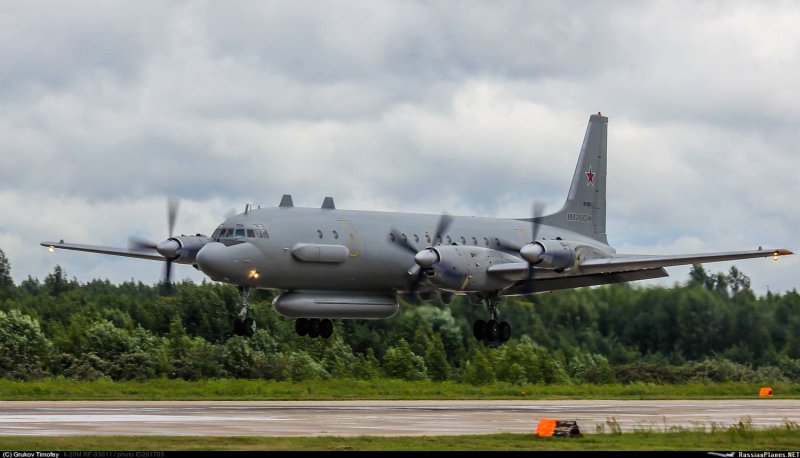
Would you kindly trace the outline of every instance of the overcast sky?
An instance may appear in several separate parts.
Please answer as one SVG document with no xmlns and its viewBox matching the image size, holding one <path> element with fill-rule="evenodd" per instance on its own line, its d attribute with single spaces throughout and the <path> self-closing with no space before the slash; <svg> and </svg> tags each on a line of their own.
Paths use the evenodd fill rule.
<svg viewBox="0 0 800 458">
<path fill-rule="evenodd" d="M 657 254 L 779 247 L 798 250 L 800 84 L 800 3 L 792 2 L 451 1 L 297 1 L 283 2 L 80 2 L 3 1 L 0 17 L 0 240 L 18 283 L 29 275 L 43 279 L 58 263 L 81 282 L 94 279 L 158 281 L 162 266 L 157 262 L 62 251 L 51 254 L 37 244 L 47 239 L 125 247 L 130 234 L 161 241 L 167 235 L 166 202 L 168 195 L 182 199 L 176 233 L 211 233 L 232 207 L 241 212 L 247 202 L 276 205 L 284 192 L 293 194 L 296 206 L 319 206 L 324 196 L 334 196 L 338 208 L 527 217 L 535 197 L 555 211 L 565 199 L 589 114 L 600 111 L 609 116 L 608 239 L 619 251 Z M 736 262 L 758 292 L 789 290 L 798 286 L 800 255 L 775 261 L 759 259 Z M 204 277 L 189 266 L 176 266 L 175 279 Z M 666 284 L 686 280 L 688 268 L 672 268 Z M 706 265 L 711 271 L 728 270 L 730 263 Z"/>
</svg>

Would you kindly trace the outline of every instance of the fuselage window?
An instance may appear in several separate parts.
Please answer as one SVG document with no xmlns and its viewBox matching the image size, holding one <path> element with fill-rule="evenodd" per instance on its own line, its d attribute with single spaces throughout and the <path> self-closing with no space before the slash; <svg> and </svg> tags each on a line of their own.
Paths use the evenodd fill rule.
<svg viewBox="0 0 800 458">
<path fill-rule="evenodd" d="M 403 233 L 401 235 L 402 240 L 405 242 L 408 240 L 406 235 L 407 234 Z"/>
<path fill-rule="evenodd" d="M 339 236 L 338 232 L 335 230 L 332 231 L 334 238 L 334 239 L 338 240 Z"/>
<path fill-rule="evenodd" d="M 419 236 L 416 234 L 413 235 L 413 236 L 415 240 L 416 243 L 417 241 L 417 244 L 420 240 Z"/>
<path fill-rule="evenodd" d="M 460 237 L 461 243 L 462 245 L 466 245 L 466 240 L 464 236 L 462 236 Z"/>
<path fill-rule="evenodd" d="M 245 235 L 245 230 L 243 225 L 236 224 L 235 237 L 237 238 L 246 236 Z"/>
<path fill-rule="evenodd" d="M 247 234 L 247 237 L 250 238 L 255 238 L 256 236 L 254 229 L 248 229 L 246 230 Z"/>
<path fill-rule="evenodd" d="M 317 231 L 318 237 L 318 238 L 322 239 L 323 237 L 323 233 L 322 231 L 318 229 Z"/>
<path fill-rule="evenodd" d="M 425 237 L 428 244 L 429 244 L 433 243 L 431 242 L 431 238 L 429 234 L 427 233 L 425 233 Z"/>
<path fill-rule="evenodd" d="M 221 236 L 221 238 L 231 238 L 233 235 L 234 229 L 232 228 L 226 228 L 224 231 L 224 235 Z"/>
<path fill-rule="evenodd" d="M 489 246 L 489 242 L 488 238 L 484 237 L 484 244 L 487 248 Z"/>
<path fill-rule="evenodd" d="M 219 238 L 220 233 L 222 228 L 220 227 L 218 227 L 214 232 L 212 235 L 211 239 L 216 242 Z"/>
<path fill-rule="evenodd" d="M 269 238 L 269 234 L 268 233 L 262 224 L 256 224 L 255 227 L 256 233 L 259 238 Z"/>
<path fill-rule="evenodd" d="M 450 236 L 448 236 L 450 235 L 446 236 L 447 243 L 448 245 L 452 244 L 452 240 Z"/>
<path fill-rule="evenodd" d="M 473 245 L 477 246 L 478 244 L 477 238 L 473 236 L 472 239 L 472 241 Z"/>
<path fill-rule="evenodd" d="M 394 233 L 390 233 L 389 236 L 390 239 L 393 243 L 396 239 L 396 237 Z"/>
</svg>

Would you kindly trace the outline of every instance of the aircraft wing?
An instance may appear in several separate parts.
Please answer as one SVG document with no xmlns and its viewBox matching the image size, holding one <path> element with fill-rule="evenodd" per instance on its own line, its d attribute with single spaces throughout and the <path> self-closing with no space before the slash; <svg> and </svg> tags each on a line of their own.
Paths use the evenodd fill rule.
<svg viewBox="0 0 800 458">
<path fill-rule="evenodd" d="M 672 266 L 724 261 L 762 257 L 775 257 L 793 254 L 790 250 L 783 249 L 758 250 L 723 252 L 695 254 L 667 255 L 619 255 L 612 257 L 591 259 L 580 262 L 573 271 L 573 275 L 585 275 L 619 273 L 658 269 Z M 511 276 L 518 276 L 527 273 L 528 263 L 506 263 L 492 266 L 488 269 L 489 273 L 498 275 Z"/>
<path fill-rule="evenodd" d="M 161 261 L 166 259 L 154 249 L 131 249 L 110 247 L 91 245 L 66 243 L 62 242 L 41 242 L 40 245 L 50 248 L 54 248 L 96 253 L 103 254 Z"/>
<path fill-rule="evenodd" d="M 736 260 L 763 257 L 775 257 L 793 254 L 790 250 L 782 249 L 773 249 L 765 250 L 742 251 L 673 255 L 620 255 L 610 258 L 591 259 L 583 261 L 579 264 L 578 271 L 583 274 L 623 272 L 683 265 Z"/>
</svg>

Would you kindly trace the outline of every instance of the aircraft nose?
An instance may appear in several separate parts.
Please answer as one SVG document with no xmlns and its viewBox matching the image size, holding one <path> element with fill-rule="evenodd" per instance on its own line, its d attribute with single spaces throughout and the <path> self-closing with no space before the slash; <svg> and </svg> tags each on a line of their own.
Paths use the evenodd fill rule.
<svg viewBox="0 0 800 458">
<path fill-rule="evenodd" d="M 254 285 L 258 283 L 259 274 L 256 261 L 258 250 L 249 243 L 244 243 L 231 246 L 226 246 L 218 242 L 207 243 L 196 255 L 196 264 L 201 271 L 215 281 L 220 281 L 242 285 Z"/>
</svg>

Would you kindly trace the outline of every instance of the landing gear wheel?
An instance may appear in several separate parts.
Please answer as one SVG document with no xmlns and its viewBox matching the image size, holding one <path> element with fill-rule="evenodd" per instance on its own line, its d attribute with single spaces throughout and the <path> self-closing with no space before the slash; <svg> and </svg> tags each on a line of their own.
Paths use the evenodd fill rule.
<svg viewBox="0 0 800 458">
<path fill-rule="evenodd" d="M 311 318 L 308 322 L 308 333 L 309 337 L 314 338 L 318 337 L 320 334 L 320 328 L 321 324 L 319 319 Z"/>
<path fill-rule="evenodd" d="M 499 331 L 498 338 L 499 342 L 503 343 L 509 340 L 511 336 L 511 326 L 506 322 L 504 321 L 499 324 Z"/>
<path fill-rule="evenodd" d="M 255 333 L 256 327 L 256 323 L 254 319 L 250 317 L 249 317 L 244 320 L 243 325 L 243 330 L 244 334 L 243 335 L 250 337 Z"/>
<path fill-rule="evenodd" d="M 478 340 L 483 340 L 485 336 L 486 330 L 486 323 L 482 320 L 476 320 L 473 326 L 473 333 L 474 337 Z"/>
<path fill-rule="evenodd" d="M 243 336 L 245 332 L 244 327 L 244 322 L 239 319 L 235 319 L 233 325 L 234 323 L 234 330 L 233 328 L 234 335 L 239 336 Z"/>
<path fill-rule="evenodd" d="M 486 324 L 484 339 L 488 342 L 492 342 L 498 339 L 499 333 L 499 326 L 496 320 L 491 320 Z"/>
<path fill-rule="evenodd" d="M 295 329 L 296 333 L 300 336 L 304 336 L 308 334 L 309 328 L 309 320 L 305 318 L 297 318 L 295 325 Z"/>
<path fill-rule="evenodd" d="M 320 323 L 320 329 L 319 334 L 322 338 L 326 339 L 330 338 L 333 332 L 333 324 L 331 320 L 327 319 L 323 319 Z"/>
</svg>

